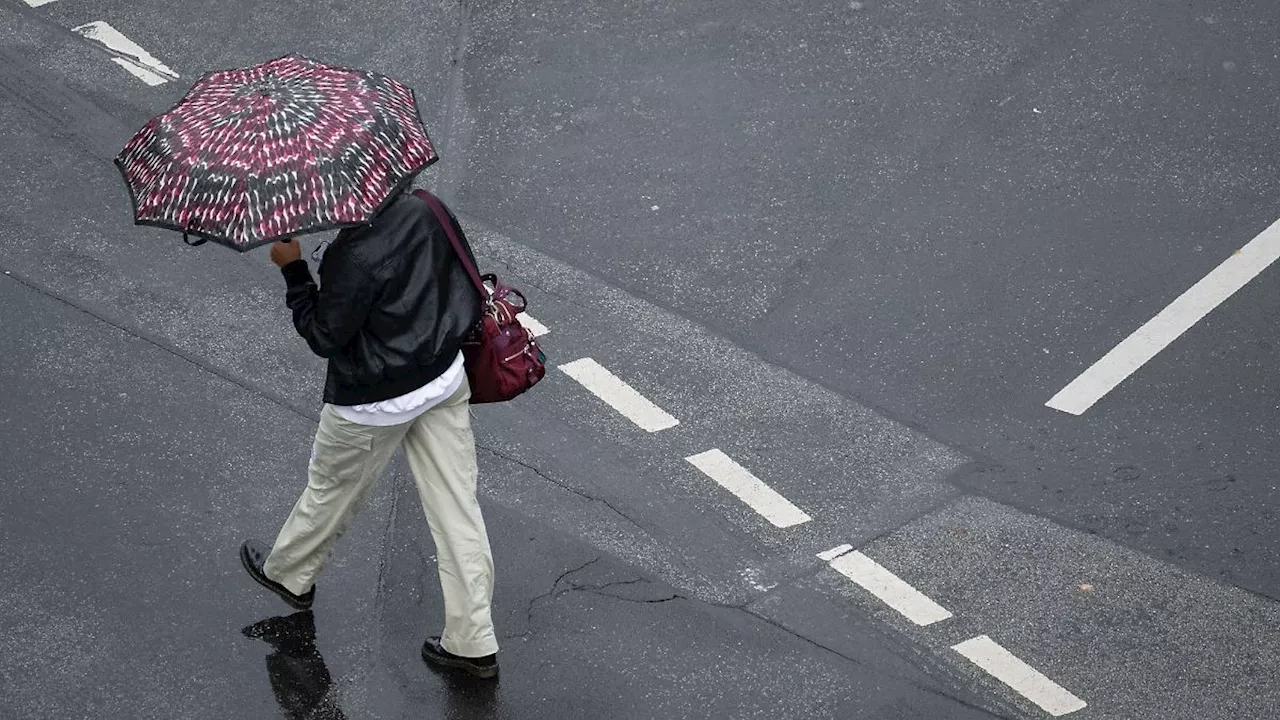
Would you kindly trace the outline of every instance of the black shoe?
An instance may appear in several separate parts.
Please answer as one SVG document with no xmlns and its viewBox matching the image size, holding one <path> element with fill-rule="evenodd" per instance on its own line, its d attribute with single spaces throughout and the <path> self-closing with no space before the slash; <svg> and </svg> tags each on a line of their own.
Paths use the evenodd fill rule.
<svg viewBox="0 0 1280 720">
<path fill-rule="evenodd" d="M 462 657 L 449 652 L 442 647 L 439 636 L 428 637 L 421 652 L 424 661 L 438 665 L 463 670 L 474 676 L 487 679 L 497 677 L 499 670 L 495 654 L 476 658 Z"/>
<path fill-rule="evenodd" d="M 314 584 L 307 593 L 300 595 L 295 595 L 282 585 L 268 578 L 263 571 L 263 566 L 269 554 L 269 550 L 264 550 L 260 543 L 253 540 L 247 540 L 241 545 L 240 556 L 245 569 L 256 582 L 280 596 L 286 603 L 298 610 L 305 610 L 310 608 L 314 600 L 315 590 Z"/>
</svg>

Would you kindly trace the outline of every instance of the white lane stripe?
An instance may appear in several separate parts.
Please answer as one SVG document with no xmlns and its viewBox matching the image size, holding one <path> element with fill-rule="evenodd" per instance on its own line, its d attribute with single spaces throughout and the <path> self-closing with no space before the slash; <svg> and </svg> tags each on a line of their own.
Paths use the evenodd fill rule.
<svg viewBox="0 0 1280 720">
<path fill-rule="evenodd" d="M 95 21 L 73 28 L 73 30 L 88 39 L 100 43 L 113 52 L 126 56 L 127 60 L 166 79 L 178 79 L 179 75 L 145 50 L 104 21 Z"/>
<path fill-rule="evenodd" d="M 718 449 L 714 449 L 684 458 L 721 486 L 728 490 L 774 525 L 781 528 L 794 526 L 812 520 L 808 515 Z"/>
<path fill-rule="evenodd" d="M 548 334 L 549 330 L 547 327 L 527 313 L 522 313 L 517 314 L 517 318 L 525 328 L 529 330 L 535 338 Z"/>
<path fill-rule="evenodd" d="M 641 428 L 650 432 L 655 432 L 675 426 L 679 421 L 648 400 L 627 384 L 590 358 L 584 358 L 559 366 L 561 370 Z"/>
<path fill-rule="evenodd" d="M 846 544 L 841 545 L 818 554 L 817 557 L 828 562 L 835 558 L 847 553 L 853 549 L 852 545 Z"/>
<path fill-rule="evenodd" d="M 157 86 L 166 83 L 166 79 L 130 61 L 123 58 L 113 57 L 112 61 L 119 65 L 145 83 L 151 86 Z"/>
<path fill-rule="evenodd" d="M 1236 292 L 1280 257 L 1280 221 L 1277 221 L 1239 250 L 1162 310 L 1049 400 L 1046 406 L 1079 416 L 1216 307 Z"/>
<path fill-rule="evenodd" d="M 837 555 L 829 561 L 830 566 L 872 594 L 917 625 L 926 626 L 952 617 L 952 613 L 861 552 L 854 551 Z"/>
<path fill-rule="evenodd" d="M 27 4 L 31 7 L 38 7 L 52 2 L 55 0 L 25 0 L 26 4 Z"/>
<path fill-rule="evenodd" d="M 1034 703 L 1053 716 L 1062 716 L 1086 707 L 1086 703 L 1032 667 L 986 636 L 982 635 L 955 645 L 953 649 L 985 671 Z"/>
</svg>

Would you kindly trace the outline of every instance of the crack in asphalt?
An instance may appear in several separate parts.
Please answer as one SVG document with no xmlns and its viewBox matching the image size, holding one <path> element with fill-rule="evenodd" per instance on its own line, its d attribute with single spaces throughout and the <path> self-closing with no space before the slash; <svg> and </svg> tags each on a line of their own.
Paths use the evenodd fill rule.
<svg viewBox="0 0 1280 720">
<path fill-rule="evenodd" d="M 374 602 L 376 611 L 381 615 L 385 615 L 386 588 L 388 575 L 391 541 L 398 515 L 399 507 L 399 482 L 392 490 L 391 505 L 382 529 L 378 559 L 378 572 L 375 584 Z"/>
<path fill-rule="evenodd" d="M 630 585 L 649 581 L 644 578 L 636 577 L 628 580 L 614 581 L 597 585 L 575 585 L 573 589 L 585 591 L 601 590 L 624 585 Z"/>
<path fill-rule="evenodd" d="M 515 464 L 532 472 L 538 477 L 571 493 L 584 499 L 602 504 L 619 516 L 623 518 L 642 531 L 646 530 L 642 524 L 621 510 L 606 499 L 595 496 L 568 485 L 548 475 L 537 467 L 494 448 L 477 443 L 477 449 L 482 450 L 498 458 Z"/>
<path fill-rule="evenodd" d="M 599 554 L 584 562 L 566 569 L 556 576 L 546 591 L 530 599 L 525 607 L 526 628 L 522 633 L 500 635 L 501 640 L 527 640 L 536 634 L 534 615 L 540 603 L 575 593 L 583 593 L 634 604 L 655 605 L 684 600 L 703 606 L 742 613 L 803 642 L 859 667 L 865 667 L 863 662 L 758 612 L 750 607 L 760 596 L 738 603 L 718 603 L 687 596 L 673 589 L 665 597 L 651 598 L 631 598 L 610 592 L 609 589 L 656 582 L 651 579 L 637 576 L 619 580 L 587 584 L 572 583 L 571 578 L 605 559 L 607 555 Z M 919 691 L 940 697 L 1000 720 L 1012 720 L 1006 716 L 939 689 L 923 685 L 908 678 L 890 675 L 906 682 Z M 397 492 L 384 530 L 384 542 L 388 540 L 395 524 L 400 504 Z M 378 600 L 381 601 L 385 588 L 383 572 L 386 568 L 385 554 L 380 569 L 378 583 Z M 420 547 L 415 546 L 423 573 L 429 565 Z M 512 460 L 556 484 L 561 485 L 525 463 Z M 825 562 L 810 570 L 815 573 L 826 567 Z M 488 448 L 483 449 L 504 458 L 501 453 Z"/>
<path fill-rule="evenodd" d="M 669 597 L 646 599 L 630 598 L 605 592 L 608 588 L 654 582 L 650 579 L 639 577 L 589 585 L 570 584 L 567 588 L 560 585 L 568 578 L 605 559 L 605 555 L 598 555 L 580 565 L 566 570 L 556 577 L 547 591 L 530 599 L 525 610 L 527 628 L 523 633 L 503 635 L 501 639 L 527 639 L 534 634 L 533 616 L 538 604 L 545 600 L 579 592 L 601 596 L 624 602 L 640 604 L 660 604 L 679 599 L 690 599 L 674 590 Z"/>
<path fill-rule="evenodd" d="M 548 591 L 532 598 L 526 606 L 526 623 L 528 627 L 524 633 L 503 637 L 510 638 L 522 638 L 526 639 L 533 634 L 533 614 L 537 603 L 547 598 L 555 596 L 562 593 L 557 592 L 561 582 L 568 576 L 581 571 L 603 559 L 604 555 L 599 555 L 578 566 L 562 572 L 553 582 Z"/>
<path fill-rule="evenodd" d="M 529 627 L 522 633 L 503 636 L 503 639 L 528 639 L 534 635 L 533 616 L 538 604 L 546 600 L 580 592 L 630 603 L 655 605 L 680 600 L 685 600 L 703 606 L 739 612 L 834 656 L 859 667 L 866 667 L 865 663 L 754 610 L 749 606 L 756 600 L 751 600 L 740 604 L 718 603 L 687 596 L 673 590 L 669 596 L 649 599 L 630 598 L 605 592 L 608 588 L 654 582 L 649 579 L 641 577 L 588 585 L 571 584 L 567 588 L 560 585 L 568 578 L 605 559 L 605 555 L 599 555 L 582 564 L 564 571 L 553 582 L 547 591 L 531 599 L 526 607 L 526 622 Z M 1012 718 L 976 704 L 966 699 L 920 683 L 908 678 L 872 669 L 875 673 L 901 680 L 918 691 L 946 699 L 969 709 L 984 713 L 997 720 L 1014 720 Z"/>
<path fill-rule="evenodd" d="M 636 577 L 628 580 L 613 581 L 597 585 L 574 585 L 558 594 L 566 594 L 574 592 L 581 592 L 633 603 L 644 604 L 657 604 L 679 599 L 689 599 L 674 590 L 669 597 L 651 599 L 631 598 L 602 591 L 615 587 L 633 585 L 640 583 L 650 583 L 654 581 L 640 577 Z"/>
<path fill-rule="evenodd" d="M 624 602 L 639 604 L 659 604 L 669 602 L 675 600 L 687 600 L 688 598 L 678 593 L 674 593 L 668 597 L 650 599 L 632 598 L 606 593 L 584 588 L 573 588 L 564 592 L 583 592 L 587 594 L 595 595 L 612 599 Z"/>
</svg>

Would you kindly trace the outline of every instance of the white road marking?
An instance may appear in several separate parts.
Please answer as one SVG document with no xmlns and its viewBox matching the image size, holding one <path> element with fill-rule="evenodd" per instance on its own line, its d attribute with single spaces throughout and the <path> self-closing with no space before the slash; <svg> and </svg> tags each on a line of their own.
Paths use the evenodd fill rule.
<svg viewBox="0 0 1280 720">
<path fill-rule="evenodd" d="M 819 556 L 829 556 L 830 566 L 877 597 L 882 601 L 917 625 L 926 626 L 952 617 L 952 613 L 864 554 L 858 551 L 842 552 L 847 546 L 841 546 Z"/>
<path fill-rule="evenodd" d="M 25 0 L 26 4 L 27 4 L 31 7 L 38 7 L 52 2 L 55 0 Z"/>
<path fill-rule="evenodd" d="M 549 330 L 547 327 L 527 313 L 522 312 L 517 315 L 517 318 L 525 328 L 529 330 L 535 338 L 548 334 Z"/>
<path fill-rule="evenodd" d="M 810 521 L 812 518 L 717 448 L 684 458 L 724 488 L 728 490 L 774 525 L 781 528 L 789 527 Z"/>
<path fill-rule="evenodd" d="M 115 57 L 111 60 L 119 65 L 145 83 L 151 86 L 157 86 L 167 82 L 166 78 L 160 76 L 128 60 L 121 58 Z"/>
<path fill-rule="evenodd" d="M 1086 707 L 1086 703 L 1032 667 L 986 636 L 982 635 L 954 645 L 953 649 L 985 671 L 1034 703 L 1053 716 L 1062 716 Z"/>
<path fill-rule="evenodd" d="M 179 78 L 178 74 L 166 66 L 144 49 L 125 36 L 105 21 L 95 21 L 73 28 L 73 30 L 88 39 L 100 43 L 112 52 L 125 56 L 124 58 L 114 58 L 115 62 L 128 69 L 145 82 L 153 84 L 148 78 L 134 71 L 129 65 L 133 66 L 165 81 Z"/>
<path fill-rule="evenodd" d="M 675 426 L 679 421 L 654 404 L 591 358 L 584 358 L 559 366 L 561 370 L 641 428 L 650 432 L 655 432 Z"/>
<path fill-rule="evenodd" d="M 1236 292 L 1280 257 L 1280 222 L 1278 220 L 1190 288 L 1059 392 L 1046 403 L 1048 407 L 1079 416 L 1216 307 Z"/>
<path fill-rule="evenodd" d="M 829 562 L 837 557 L 847 553 L 853 549 L 852 545 L 846 544 L 841 545 L 818 554 L 817 556 L 824 561 Z"/>
</svg>

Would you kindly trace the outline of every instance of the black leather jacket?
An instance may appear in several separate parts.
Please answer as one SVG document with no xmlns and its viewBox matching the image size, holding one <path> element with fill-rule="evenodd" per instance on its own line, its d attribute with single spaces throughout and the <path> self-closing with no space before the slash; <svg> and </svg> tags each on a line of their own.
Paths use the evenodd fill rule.
<svg viewBox="0 0 1280 720">
<path fill-rule="evenodd" d="M 323 400 L 336 405 L 353 405 L 389 399 L 413 391 L 442 374 L 456 358 L 462 341 L 478 322 L 482 311 L 480 296 L 431 209 L 425 202 L 407 193 L 392 201 L 369 225 L 343 230 L 328 248 L 319 267 L 321 284 L 318 289 L 304 259 L 281 268 L 288 285 L 286 300 L 298 332 L 316 354 L 329 360 Z M 471 255 L 460 226 L 450 214 L 457 235 Z"/>
</svg>

